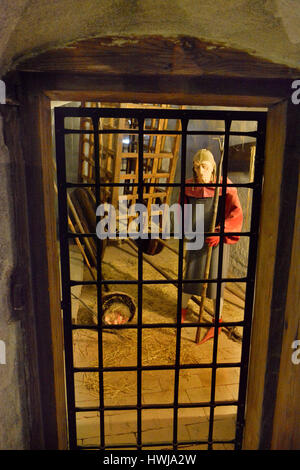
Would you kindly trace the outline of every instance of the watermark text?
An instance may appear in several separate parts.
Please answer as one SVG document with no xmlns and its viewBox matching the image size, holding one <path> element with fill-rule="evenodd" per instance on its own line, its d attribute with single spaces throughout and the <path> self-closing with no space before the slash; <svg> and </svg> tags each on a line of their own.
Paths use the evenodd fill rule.
<svg viewBox="0 0 300 470">
<path fill-rule="evenodd" d="M 300 80 L 294 80 L 291 85 L 293 89 L 295 89 L 296 90 L 292 93 L 291 98 L 293 104 L 298 105 L 300 102 Z"/>
<path fill-rule="evenodd" d="M 297 365 L 300 364 L 300 340 L 294 340 L 291 345 L 292 349 L 296 349 L 295 350 L 292 354 L 291 359 L 293 364 Z"/>
<path fill-rule="evenodd" d="M 0 104 L 6 104 L 6 86 L 3 80 L 0 80 Z"/>
<path fill-rule="evenodd" d="M 6 346 L 4 341 L 2 340 L 0 340 L 0 364 L 4 365 L 5 363 L 6 365 Z"/>
<path fill-rule="evenodd" d="M 173 231 L 172 236 L 177 239 L 181 239 L 184 236 L 186 240 L 186 250 L 199 250 L 203 247 L 204 241 L 204 208 L 202 204 L 184 204 L 183 214 L 181 204 L 175 203 L 170 206 L 167 204 L 151 204 L 150 216 L 147 206 L 139 203 L 133 204 L 128 207 L 126 199 L 120 199 L 118 210 L 112 205 L 108 203 L 103 203 L 99 205 L 96 211 L 96 216 L 101 218 L 96 227 L 96 233 L 99 239 L 103 240 L 108 238 L 113 239 L 119 238 L 146 239 L 150 238 L 155 239 L 159 238 L 166 239 L 171 239 L 171 214 L 173 214 Z"/>
</svg>

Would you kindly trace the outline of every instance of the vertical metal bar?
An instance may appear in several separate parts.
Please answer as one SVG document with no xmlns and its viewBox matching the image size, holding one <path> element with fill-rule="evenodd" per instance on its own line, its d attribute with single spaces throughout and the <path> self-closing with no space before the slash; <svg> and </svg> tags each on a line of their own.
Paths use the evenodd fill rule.
<svg viewBox="0 0 300 470">
<path fill-rule="evenodd" d="M 61 270 L 62 303 L 63 313 L 64 337 L 65 359 L 65 368 L 67 396 L 68 422 L 69 446 L 71 450 L 76 449 L 77 444 L 75 401 L 74 377 L 73 370 L 74 365 L 73 356 L 72 325 L 72 312 L 70 280 L 70 266 L 68 236 L 68 214 L 67 199 L 66 176 L 65 136 L 64 135 L 64 117 L 55 108 L 55 123 L 56 145 L 57 177 L 58 201 L 59 232 L 60 244 Z"/>
<path fill-rule="evenodd" d="M 258 233 L 260 217 L 261 200 L 263 173 L 266 124 L 265 119 L 260 119 L 258 122 L 258 131 L 257 146 L 255 160 L 254 185 L 252 202 L 251 217 L 251 232 L 248 256 L 247 280 L 245 300 L 245 315 L 244 319 L 245 323 L 244 327 L 243 336 L 241 358 L 240 383 L 238 400 L 239 402 L 237 417 L 235 442 L 235 450 L 240 450 L 242 446 L 245 407 L 247 384 L 248 365 L 249 357 L 251 333 L 252 317 L 253 304 L 255 284 L 254 280 L 256 267 L 258 239 Z"/>
<path fill-rule="evenodd" d="M 100 369 L 99 372 L 99 394 L 100 416 L 100 448 L 105 449 L 105 439 L 104 416 L 104 397 L 103 374 L 102 368 L 103 366 L 103 344 L 102 337 L 103 339 L 102 320 L 102 287 L 101 283 L 102 277 L 102 241 L 97 237 L 96 242 L 97 252 L 96 256 L 97 262 L 97 316 L 98 326 L 97 330 L 98 334 L 98 365 Z M 94 154 L 95 170 L 95 187 L 96 209 L 101 204 L 100 196 L 100 176 L 99 135 L 98 131 L 99 121 L 99 117 L 93 117 Z M 98 222 L 98 216 L 96 219 L 96 225 Z"/>
<path fill-rule="evenodd" d="M 221 283 L 223 266 L 223 250 L 224 236 L 220 234 L 218 261 L 217 290 L 217 295 L 215 307 L 214 325 L 215 325 L 213 343 L 212 377 L 211 386 L 211 401 L 212 405 L 210 409 L 209 431 L 208 440 L 208 450 L 212 450 L 212 448 L 214 417 L 214 410 L 216 378 L 216 367 L 218 343 L 218 334 L 220 310 L 220 304 L 222 281 Z M 231 118 L 227 117 L 225 120 L 225 129 L 224 152 L 222 170 L 222 191 L 220 205 L 220 229 L 221 233 L 224 232 L 225 222 L 225 210 L 227 186 L 228 161 L 229 145 L 229 134 L 231 123 Z"/>
<path fill-rule="evenodd" d="M 137 449 L 140 450 L 142 446 L 142 441 L 141 437 L 142 433 L 142 390 L 142 369 L 141 371 L 142 363 L 142 324 L 143 320 L 142 317 L 143 295 L 143 256 L 141 244 L 139 242 L 138 247 L 138 308 L 137 331 Z M 138 180 L 138 203 L 143 203 L 143 159 L 144 117 L 139 117 L 138 122 Z"/>
<path fill-rule="evenodd" d="M 173 422 L 173 449 L 177 451 L 178 433 L 178 406 L 179 384 L 181 340 L 181 315 L 182 293 L 183 265 L 184 232 L 184 199 L 185 189 L 186 167 L 187 134 L 186 133 L 188 125 L 188 119 L 181 119 L 182 128 L 181 157 L 181 196 L 180 200 L 181 208 L 181 217 L 182 235 L 179 241 L 178 273 L 178 287 L 177 310 L 177 320 L 176 343 L 175 365 L 174 388 L 174 399 Z"/>
</svg>

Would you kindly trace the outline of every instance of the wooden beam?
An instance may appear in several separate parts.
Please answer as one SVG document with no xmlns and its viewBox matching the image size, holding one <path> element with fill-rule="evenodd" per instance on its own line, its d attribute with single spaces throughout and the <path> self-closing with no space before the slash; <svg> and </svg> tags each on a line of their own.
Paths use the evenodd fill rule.
<svg viewBox="0 0 300 470">
<path fill-rule="evenodd" d="M 191 76 L 212 75 L 222 77 L 269 78 L 298 78 L 300 70 L 259 58 L 246 52 L 210 42 L 205 42 L 193 37 L 181 36 L 174 38 L 168 38 L 160 36 L 127 36 L 122 37 L 114 37 L 96 38 L 74 42 L 66 47 L 56 48 L 19 62 L 17 66 L 17 70 L 40 72 L 59 72 L 84 73 L 89 72 L 99 74 L 150 75 L 152 79 L 158 75 L 170 76 L 174 75 Z"/>
<path fill-rule="evenodd" d="M 34 82 L 38 92 L 45 93 L 51 100 L 74 101 L 100 101 L 114 103 L 118 102 L 131 103 L 160 103 L 184 105 L 257 107 L 267 107 L 280 101 L 284 98 L 289 98 L 291 94 L 291 81 L 288 77 L 280 79 L 262 79 L 236 78 L 209 76 L 176 76 L 172 75 L 169 77 L 157 75 L 155 78 L 142 75 L 109 75 L 103 74 L 99 75 L 88 73 L 52 73 L 54 72 L 36 74 L 28 72 L 19 72 L 20 81 L 26 80 Z M 14 83 L 13 74 L 8 74 L 5 80 L 8 85 L 8 97 L 10 83 Z"/>
<path fill-rule="evenodd" d="M 297 129 L 299 125 L 299 110 L 288 101 L 270 108 L 267 126 L 267 142 L 266 146 L 263 195 L 256 283 L 256 293 L 253 317 L 248 396 L 246 411 L 244 449 L 269 449 L 271 445 L 272 433 L 274 433 L 273 448 L 280 449 L 277 445 L 285 441 L 284 433 L 295 433 L 293 419 L 286 425 L 288 432 L 279 421 L 279 417 L 282 412 L 282 405 L 289 409 L 290 405 L 278 389 L 284 384 L 287 395 L 293 393 L 291 383 L 286 383 L 285 369 L 290 370 L 291 378 L 296 373 L 292 371 L 289 356 L 291 352 L 290 347 L 287 343 L 292 334 L 297 335 L 297 321 L 292 317 L 300 315 L 294 311 L 294 306 L 286 306 L 287 288 L 292 289 L 296 271 L 290 271 L 291 255 L 294 228 L 296 199 L 297 193 L 295 189 L 298 183 L 299 159 L 300 144 Z M 292 323 L 296 330 L 289 330 L 289 336 L 285 336 L 285 326 Z M 274 429 L 274 414 L 277 409 L 277 427 Z M 293 413 L 299 411 L 299 404 L 294 403 Z M 296 299 L 297 293 L 292 293 L 290 297 Z M 281 358 L 283 343 L 285 347 L 284 354 Z M 286 343 L 281 342 L 286 338 Z"/>
<path fill-rule="evenodd" d="M 285 137 L 285 131 L 286 103 L 282 103 L 271 110 L 267 121 L 267 139 L 265 157 L 264 180 L 261 214 L 260 230 L 261 236 L 259 242 L 257 265 L 256 294 L 254 308 L 252 329 L 256 333 L 252 335 L 249 376 L 248 397 L 245 422 L 244 449 L 257 449 L 259 445 L 262 414 L 263 410 L 263 398 L 265 381 L 267 350 L 269 334 L 273 281 L 275 269 L 275 263 L 278 231 L 280 204 L 280 193 L 278 189 L 281 185 Z"/>
<path fill-rule="evenodd" d="M 269 336 L 268 365 L 268 374 L 266 378 L 264 425 L 266 437 L 261 442 L 261 448 L 296 450 L 300 448 L 300 365 L 292 362 L 292 344 L 294 340 L 300 340 L 300 312 L 299 279 L 299 245 L 300 186 L 299 170 L 300 156 L 300 108 L 289 101 L 287 109 L 287 129 L 285 145 L 285 153 L 281 192 L 280 222 L 273 291 L 271 325 Z M 275 401 L 274 407 L 270 407 L 270 398 L 273 394 Z M 276 384 L 276 393 L 273 391 Z"/>
<path fill-rule="evenodd" d="M 53 181 L 52 163 L 50 102 L 46 96 L 34 93 L 34 83 L 26 82 L 24 86 L 24 93 L 21 108 L 23 139 L 22 139 L 26 169 L 28 211 L 29 219 L 29 239 L 31 254 L 31 262 L 34 302 L 35 322 L 38 348 L 39 376 L 44 433 L 44 449 L 67 449 L 67 432 L 65 392 L 63 348 L 63 337 L 60 298 L 59 269 L 54 202 L 55 200 Z"/>
<path fill-rule="evenodd" d="M 300 298 L 299 294 L 300 276 L 299 264 L 300 254 L 300 179 L 299 177 L 297 207 L 293 240 L 287 297 L 285 313 L 285 327 L 283 332 L 282 347 L 276 402 L 274 417 L 271 449 L 292 450 L 299 450 L 300 446 L 300 371 L 300 365 L 292 361 L 292 355 L 296 350 L 292 347 L 294 340 L 300 340 Z"/>
</svg>

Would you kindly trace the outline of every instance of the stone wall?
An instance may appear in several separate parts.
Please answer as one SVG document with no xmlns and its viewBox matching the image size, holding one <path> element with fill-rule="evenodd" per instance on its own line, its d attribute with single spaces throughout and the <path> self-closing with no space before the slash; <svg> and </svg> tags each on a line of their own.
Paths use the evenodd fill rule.
<svg viewBox="0 0 300 470">
<path fill-rule="evenodd" d="M 5 357 L 0 359 L 0 449 L 27 449 L 29 440 L 28 433 L 26 404 L 27 400 L 25 381 L 25 357 L 21 322 L 14 319 L 12 307 L 10 301 L 11 296 L 10 285 L 15 262 L 14 240 L 15 236 L 13 224 L 14 220 L 12 197 L 11 172 L 11 164 L 8 150 L 4 143 L 2 123 L 2 118 L 0 115 L 0 178 L 1 182 L 0 189 L 0 218 L 1 222 L 0 239 L 0 339 L 5 345 Z"/>
</svg>

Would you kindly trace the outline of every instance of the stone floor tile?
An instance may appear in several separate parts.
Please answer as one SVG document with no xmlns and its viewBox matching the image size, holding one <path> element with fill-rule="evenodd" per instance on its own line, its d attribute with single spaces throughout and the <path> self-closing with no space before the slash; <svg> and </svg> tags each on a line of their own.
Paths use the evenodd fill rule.
<svg viewBox="0 0 300 470">
<path fill-rule="evenodd" d="M 237 412 L 237 406 L 233 406 L 229 405 L 227 406 L 219 406 L 215 407 L 214 415 L 214 419 L 216 420 L 223 419 L 225 415 L 226 416 L 230 416 L 234 419 L 235 419 Z"/>
<path fill-rule="evenodd" d="M 212 449 L 213 450 L 225 450 L 224 444 L 220 443 L 216 443 L 218 444 L 213 444 Z"/>
<path fill-rule="evenodd" d="M 237 368 L 218 368 L 216 372 L 216 385 L 226 385 L 237 384 L 239 381 L 239 373 Z"/>
<path fill-rule="evenodd" d="M 187 425 L 186 428 L 188 432 L 190 440 L 192 441 L 199 440 L 207 440 L 208 438 L 209 426 L 209 422 L 210 421 L 207 420 L 196 423 Z"/>
<path fill-rule="evenodd" d="M 128 395 L 123 393 L 117 393 L 117 394 L 109 396 L 108 393 L 104 400 L 105 407 L 106 406 L 119 406 L 136 405 L 137 403 L 137 396 L 136 394 L 132 395 Z"/>
<path fill-rule="evenodd" d="M 192 451 L 199 450 L 208 450 L 208 445 L 206 444 L 197 444 L 195 445 L 186 445 L 178 446 L 178 450 Z"/>
<path fill-rule="evenodd" d="M 230 341 L 230 347 L 218 347 L 217 360 L 217 362 L 240 362 L 241 358 L 241 344 L 239 343 L 235 343 L 234 341 Z"/>
<path fill-rule="evenodd" d="M 215 399 L 216 401 L 233 400 L 233 395 L 232 397 L 231 391 L 227 386 L 223 385 L 217 385 L 215 388 Z"/>
<path fill-rule="evenodd" d="M 142 398 L 142 402 L 145 404 L 164 404 L 173 403 L 174 397 L 174 393 L 171 392 L 173 391 L 158 391 L 160 392 L 144 393 L 143 392 Z"/>
<path fill-rule="evenodd" d="M 178 420 L 179 420 L 185 424 L 194 424 L 192 423 L 197 422 L 200 420 L 206 419 L 206 415 L 204 411 L 204 408 L 179 408 L 178 411 Z"/>
<path fill-rule="evenodd" d="M 213 439 L 216 440 L 229 440 L 235 438 L 236 425 L 235 424 L 235 419 L 229 416 L 226 418 L 214 421 L 213 432 Z"/>
<path fill-rule="evenodd" d="M 210 387 L 211 385 L 212 369 L 208 368 L 198 369 L 197 374 L 198 378 L 200 381 L 201 386 L 206 386 Z"/>
<path fill-rule="evenodd" d="M 106 437 L 105 443 L 107 446 L 112 445 L 117 445 L 124 446 L 132 444 L 136 444 L 136 437 L 135 433 L 127 433 L 125 434 L 118 434 L 110 435 Z"/>
<path fill-rule="evenodd" d="M 166 391 L 155 392 L 149 393 L 143 393 L 142 396 L 142 403 L 147 404 L 172 404 L 174 401 L 174 391 L 168 390 Z M 185 403 L 189 402 L 189 398 L 185 390 L 179 389 L 178 399 L 180 403 Z"/>
<path fill-rule="evenodd" d="M 201 386 L 201 383 L 199 378 L 199 374 L 191 374 L 185 370 L 181 370 L 179 376 L 179 387 L 180 389 L 184 389 L 197 388 Z"/>
<path fill-rule="evenodd" d="M 210 400 L 211 392 L 211 388 L 209 387 L 198 387 L 200 388 L 195 388 L 186 390 L 186 392 L 188 396 L 191 403 L 204 402 L 209 402 Z"/>
<path fill-rule="evenodd" d="M 169 390 L 173 390 L 174 388 L 174 382 L 175 372 L 172 370 L 167 370 L 163 371 L 159 371 L 160 373 L 159 378 L 160 386 L 162 391 Z"/>
<path fill-rule="evenodd" d="M 143 372 L 142 377 L 142 393 L 144 392 L 146 393 L 150 391 L 153 392 L 162 391 L 161 384 L 160 380 L 159 380 L 158 376 L 156 377 L 153 376 L 148 374 L 147 372 Z"/>
<path fill-rule="evenodd" d="M 173 439 L 173 426 L 167 426 L 169 427 L 155 429 L 142 432 L 142 440 L 143 444 L 156 443 L 158 444 L 163 442 L 168 444 L 168 442 L 172 443 Z M 178 426 L 178 440 L 189 440 L 189 435 L 185 426 Z"/>
<path fill-rule="evenodd" d="M 123 412 L 116 415 L 105 416 L 105 434 L 108 435 L 133 433 L 137 431 L 137 415 L 136 411 L 124 410 Z"/>
<path fill-rule="evenodd" d="M 100 439 L 100 419 L 98 418 L 81 418 L 83 419 L 76 420 L 77 438 L 80 439 L 92 438 L 96 438 Z"/>
<path fill-rule="evenodd" d="M 182 390 L 180 387 L 178 395 L 178 399 L 179 403 L 190 403 L 190 399 L 187 393 L 187 390 Z"/>
<path fill-rule="evenodd" d="M 167 409 L 159 409 L 143 410 L 142 413 L 146 413 L 146 416 L 150 417 L 150 419 L 154 419 L 158 422 L 158 426 L 161 427 L 166 427 L 169 422 L 173 419 L 173 409 L 165 408 Z"/>
<path fill-rule="evenodd" d="M 234 450 L 234 444 L 226 443 L 223 444 L 225 450 Z"/>
<path fill-rule="evenodd" d="M 233 398 L 234 400 L 238 400 L 239 386 L 238 382 L 237 384 L 235 384 L 227 385 L 227 390 L 228 388 L 229 392 Z"/>
<path fill-rule="evenodd" d="M 82 440 L 82 445 L 85 446 L 100 446 L 100 439 L 98 438 L 87 438 Z"/>
</svg>

